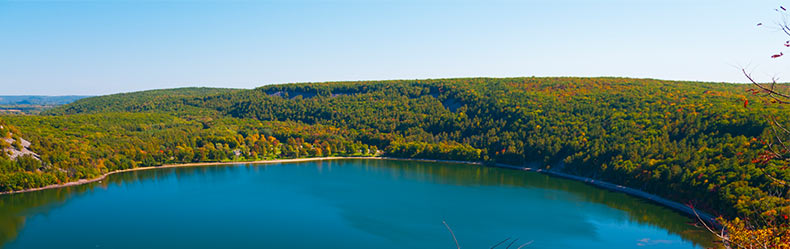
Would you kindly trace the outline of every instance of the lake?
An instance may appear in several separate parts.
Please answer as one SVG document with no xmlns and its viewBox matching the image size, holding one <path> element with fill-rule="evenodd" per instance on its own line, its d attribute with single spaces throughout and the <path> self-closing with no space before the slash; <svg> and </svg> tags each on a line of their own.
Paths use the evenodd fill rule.
<svg viewBox="0 0 790 249">
<path fill-rule="evenodd" d="M 581 183 L 532 172 L 461 164 L 365 159 L 340 160 L 271 164 L 249 164 L 155 169 L 114 174 L 100 182 L 63 188 L 0 196 L 0 244 L 4 248 L 344 248 L 456 248 L 452 237 L 441 221 L 446 221 L 455 233 L 462 248 L 487 248 L 507 238 L 519 239 L 512 247 L 531 241 L 527 248 L 701 248 L 712 246 L 713 236 L 689 224 L 693 220 L 663 207 L 623 194 L 600 189 Z M 497 248 L 508 247 L 508 241 Z"/>
</svg>

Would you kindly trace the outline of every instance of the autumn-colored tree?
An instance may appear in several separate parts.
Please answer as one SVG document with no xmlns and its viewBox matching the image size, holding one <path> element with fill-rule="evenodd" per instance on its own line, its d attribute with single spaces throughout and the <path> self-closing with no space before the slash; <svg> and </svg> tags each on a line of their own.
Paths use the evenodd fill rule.
<svg viewBox="0 0 790 249">
<path fill-rule="evenodd" d="M 789 223 L 790 207 L 778 209 L 773 209 L 762 212 L 757 218 L 737 218 L 730 220 L 722 218 L 717 219 L 722 224 L 722 229 L 719 233 L 712 230 L 722 241 L 726 248 L 743 248 L 747 249 L 760 248 L 766 249 L 771 248 L 790 249 L 790 232 Z M 772 114 L 767 113 L 765 117 L 771 128 L 771 137 L 767 139 L 767 145 L 759 157 L 753 160 L 754 163 L 768 164 L 774 161 L 781 161 L 782 168 L 786 169 L 787 161 L 790 161 L 790 128 L 786 120 L 781 120 Z M 767 83 L 762 83 L 756 80 L 746 69 L 741 69 L 744 75 L 754 87 L 747 90 L 753 95 L 758 95 L 766 106 L 790 104 L 790 90 L 786 84 L 778 84 L 776 77 Z M 780 20 L 773 25 L 756 24 L 760 27 L 772 26 L 782 31 L 790 39 L 790 27 L 788 20 L 789 15 L 785 7 L 780 6 L 775 10 L 780 16 Z M 778 195 L 787 195 L 788 183 L 770 174 L 764 175 L 771 179 L 778 190 L 772 192 Z M 783 51 L 779 51 L 769 56 L 773 59 L 780 59 L 784 55 Z M 785 48 L 790 47 L 790 40 L 776 47 Z M 749 101 L 744 99 L 744 108 L 749 108 Z"/>
</svg>

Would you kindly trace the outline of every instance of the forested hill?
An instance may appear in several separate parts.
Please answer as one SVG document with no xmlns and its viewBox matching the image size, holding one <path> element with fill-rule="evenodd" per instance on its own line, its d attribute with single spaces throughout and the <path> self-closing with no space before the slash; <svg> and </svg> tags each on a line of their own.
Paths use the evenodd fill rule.
<svg viewBox="0 0 790 249">
<path fill-rule="evenodd" d="M 208 89 L 150 91 L 88 98 L 50 110 L 45 116 L 1 117 L 33 142 L 32 149 L 41 155 L 43 164 L 22 169 L 10 163 L 2 171 L 0 186 L 15 188 L 10 183 L 26 177 L 46 176 L 41 183 L 85 177 L 120 168 L 195 161 L 250 160 L 261 158 L 375 154 L 380 149 L 387 156 L 496 162 L 520 165 L 528 164 L 619 183 L 661 195 L 680 202 L 693 203 L 712 212 L 728 216 L 777 215 L 790 214 L 789 190 L 766 176 L 790 181 L 790 170 L 776 162 L 752 162 L 762 151 L 770 129 L 764 116 L 771 113 L 784 122 L 790 115 L 776 106 L 767 106 L 746 92 L 748 85 L 619 78 L 466 78 L 454 79 L 311 83 L 272 85 L 249 90 Z M 752 104 L 745 108 L 747 98 Z"/>
<path fill-rule="evenodd" d="M 108 112 L 141 111 L 163 111 L 178 112 L 182 113 L 195 110 L 194 108 L 186 107 L 178 103 L 181 99 L 207 96 L 225 93 L 233 93 L 241 90 L 239 89 L 217 88 L 193 87 L 187 88 L 163 89 L 126 93 L 122 93 L 93 97 L 79 100 L 56 109 L 47 111 L 48 114 L 64 114 Z M 156 102 L 156 106 L 152 105 Z"/>
</svg>

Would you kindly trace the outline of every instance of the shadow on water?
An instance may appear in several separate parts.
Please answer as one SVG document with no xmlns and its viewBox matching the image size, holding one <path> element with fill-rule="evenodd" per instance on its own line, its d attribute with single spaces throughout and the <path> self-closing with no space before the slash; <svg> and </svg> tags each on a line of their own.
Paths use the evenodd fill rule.
<svg viewBox="0 0 790 249">
<path fill-rule="evenodd" d="M 693 220 L 670 210 L 624 194 L 600 189 L 582 183 L 531 172 L 458 164 L 420 162 L 414 161 L 365 160 L 341 160 L 291 163 L 282 166 L 309 167 L 315 174 L 334 176 L 332 172 L 350 165 L 363 169 L 365 175 L 382 176 L 396 180 L 426 182 L 438 185 L 462 186 L 471 188 L 502 187 L 521 189 L 531 188 L 555 191 L 576 201 L 598 204 L 622 211 L 628 215 L 611 215 L 615 219 L 659 228 L 678 236 L 684 240 L 706 248 L 715 246 L 712 236 L 702 229 L 687 224 Z M 0 247 L 16 238 L 25 225 L 25 220 L 35 215 L 44 215 L 76 199 L 90 196 L 94 192 L 113 187 L 122 188 L 138 184 L 149 184 L 173 178 L 191 178 L 195 176 L 219 178 L 232 178 L 250 171 L 266 171 L 268 167 L 280 164 L 268 164 L 260 165 L 241 164 L 230 166 L 217 166 L 170 168 L 128 172 L 112 175 L 100 182 L 62 188 L 0 196 Z M 326 198 L 333 198 L 333 193 L 326 193 Z M 348 173 L 341 170 L 335 174 Z M 365 207 L 349 207 L 360 209 Z"/>
</svg>

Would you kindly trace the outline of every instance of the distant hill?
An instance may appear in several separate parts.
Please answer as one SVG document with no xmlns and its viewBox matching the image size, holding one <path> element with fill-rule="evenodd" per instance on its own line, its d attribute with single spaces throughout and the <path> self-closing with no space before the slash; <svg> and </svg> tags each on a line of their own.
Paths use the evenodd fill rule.
<svg viewBox="0 0 790 249">
<path fill-rule="evenodd" d="M 80 99 L 91 96 L 78 96 L 74 95 L 64 96 L 52 96 L 30 95 L 7 95 L 5 96 L 0 96 L 0 113 L 13 114 L 37 114 L 44 110 L 50 109 L 57 106 L 68 104 Z"/>
<path fill-rule="evenodd" d="M 5 96 L 0 96 L 0 105 L 44 105 L 51 106 L 68 104 L 75 101 L 84 98 L 91 96 L 79 96 L 75 95 L 63 96 L 52 96 L 30 95 L 7 95 Z"/>
<path fill-rule="evenodd" d="M 85 113 L 108 112 L 135 111 L 147 110 L 148 111 L 175 111 L 183 113 L 193 111 L 201 112 L 206 110 L 182 105 L 181 103 L 183 98 L 196 98 L 213 95 L 232 93 L 244 90 L 242 89 L 216 88 L 194 87 L 187 88 L 161 89 L 135 92 L 114 94 L 80 99 L 68 105 L 48 111 L 47 114 L 66 114 Z"/>
</svg>

